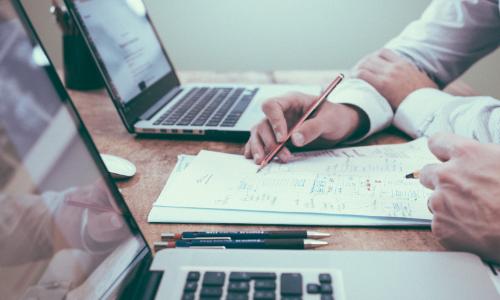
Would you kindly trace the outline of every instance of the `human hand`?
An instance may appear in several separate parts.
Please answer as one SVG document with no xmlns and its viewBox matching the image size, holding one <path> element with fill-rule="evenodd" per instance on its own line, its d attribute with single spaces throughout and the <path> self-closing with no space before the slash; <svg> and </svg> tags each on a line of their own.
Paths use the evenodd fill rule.
<svg viewBox="0 0 500 300">
<path fill-rule="evenodd" d="M 246 158 L 253 158 L 256 164 L 260 164 L 266 155 L 280 143 L 284 141 L 288 134 L 288 130 L 293 127 L 317 98 L 316 96 L 299 93 L 291 93 L 281 97 L 273 98 L 268 100 L 263 104 L 262 108 L 266 118 L 252 128 L 250 138 L 245 147 L 244 153 Z M 293 145 L 297 147 L 302 147 L 308 145 L 330 147 L 341 141 L 346 139 L 354 134 L 357 130 L 362 128 L 367 121 L 367 117 L 362 111 L 351 106 L 340 104 L 336 104 L 329 102 L 324 102 L 313 117 L 305 121 L 296 131 L 291 138 Z M 288 162 L 293 156 L 285 146 L 278 155 L 281 161 Z"/>
<path fill-rule="evenodd" d="M 391 50 L 387 49 L 383 49 L 365 57 L 353 68 L 352 75 L 367 82 L 373 86 L 381 95 L 387 99 L 393 110 L 396 110 L 403 100 L 410 94 L 418 89 L 427 88 L 438 88 L 436 84 L 425 73 L 421 71 L 413 64 Z"/>
<path fill-rule="evenodd" d="M 444 163 L 428 165 L 421 170 L 420 181 L 424 186 L 434 190 L 433 194 L 430 196 L 428 205 L 434 216 L 432 223 L 432 231 L 443 246 L 451 250 L 457 250 L 475 253 L 487 260 L 500 264 L 500 145 L 482 144 L 473 140 L 449 134 L 438 134 L 429 139 L 429 149 Z"/>
<path fill-rule="evenodd" d="M 112 205 L 112 197 L 103 181 L 99 181 L 94 184 L 89 186 L 77 188 L 66 194 L 56 214 L 55 218 L 64 241 L 68 246 L 78 248 L 85 248 L 97 251 L 113 250 L 114 243 L 122 240 L 130 234 L 127 227 L 119 213 Z"/>
</svg>

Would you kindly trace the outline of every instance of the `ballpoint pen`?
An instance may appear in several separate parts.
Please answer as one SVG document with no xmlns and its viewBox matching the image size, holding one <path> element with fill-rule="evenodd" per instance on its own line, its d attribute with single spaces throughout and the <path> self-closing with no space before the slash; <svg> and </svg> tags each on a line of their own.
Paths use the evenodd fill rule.
<svg viewBox="0 0 500 300">
<path fill-rule="evenodd" d="M 329 242 L 309 239 L 260 239 L 238 240 L 225 240 L 208 239 L 204 240 L 180 240 L 172 241 L 158 242 L 154 243 L 155 249 L 168 248 L 218 248 L 249 249 L 311 249 L 327 245 Z"/>
<path fill-rule="evenodd" d="M 234 239 L 238 240 L 251 239 L 308 239 L 306 238 L 317 239 L 329 237 L 330 233 L 316 232 L 318 231 L 295 230 L 289 231 L 252 231 L 244 232 L 240 231 L 236 232 L 216 232 L 212 231 L 202 232 L 193 232 L 171 233 L 161 233 L 161 240 L 178 240 L 180 239 L 185 240 L 208 239 Z"/>
</svg>

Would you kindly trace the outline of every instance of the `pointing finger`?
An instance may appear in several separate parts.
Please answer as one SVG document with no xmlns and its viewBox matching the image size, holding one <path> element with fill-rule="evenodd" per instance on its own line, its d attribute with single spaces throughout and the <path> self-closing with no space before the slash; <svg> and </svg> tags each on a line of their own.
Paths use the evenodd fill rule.
<svg viewBox="0 0 500 300">
<path fill-rule="evenodd" d="M 268 120 L 272 128 L 277 141 L 281 143 L 287 134 L 288 129 L 286 120 L 284 114 L 284 110 L 287 108 L 282 104 L 280 104 L 280 101 L 276 99 L 272 99 L 267 101 L 262 104 L 262 109 Z"/>
</svg>

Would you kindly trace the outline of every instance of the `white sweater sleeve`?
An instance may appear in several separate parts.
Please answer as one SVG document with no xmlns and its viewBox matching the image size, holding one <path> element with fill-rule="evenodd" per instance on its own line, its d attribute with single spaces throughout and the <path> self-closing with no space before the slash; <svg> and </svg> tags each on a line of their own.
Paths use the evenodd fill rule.
<svg viewBox="0 0 500 300">
<path fill-rule="evenodd" d="M 407 97 L 401 104 L 396 112 L 394 120 L 395 126 L 414 138 L 422 136 L 429 136 L 441 131 L 450 132 L 466 137 L 472 138 L 484 143 L 493 143 L 500 144 L 500 100 L 485 96 L 471 97 L 457 97 L 435 89 L 422 89 L 414 92 Z"/>
<path fill-rule="evenodd" d="M 333 92 L 328 99 L 330 102 L 355 106 L 365 112 L 369 120 L 369 128 L 367 133 L 363 136 L 355 140 L 348 142 L 353 143 L 362 140 L 374 133 L 383 130 L 391 124 L 393 117 L 393 111 L 385 98 L 375 90 L 376 89 L 366 82 L 359 79 L 347 79 Z"/>
</svg>

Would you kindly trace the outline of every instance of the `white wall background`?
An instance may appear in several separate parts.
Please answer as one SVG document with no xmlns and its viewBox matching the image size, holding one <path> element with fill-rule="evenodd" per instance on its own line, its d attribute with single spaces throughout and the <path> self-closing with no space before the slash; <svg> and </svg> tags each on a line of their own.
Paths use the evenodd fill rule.
<svg viewBox="0 0 500 300">
<path fill-rule="evenodd" d="M 261 71 L 275 70 L 318 69 L 345 69 L 350 67 L 362 56 L 380 47 L 392 37 L 399 33 L 405 25 L 419 16 L 431 0 L 382 0 L 378 1 L 366 0 L 200 0 L 145 0 L 152 18 L 168 52 L 176 67 L 181 70 L 201 70 L 234 71 L 254 70 Z M 500 50 L 479 63 L 465 75 L 465 80 L 481 93 L 495 96 L 500 99 Z M 59 65 L 61 44 L 57 28 L 48 13 L 49 0 L 25 0 L 33 18 L 49 48 L 50 55 Z"/>
</svg>

